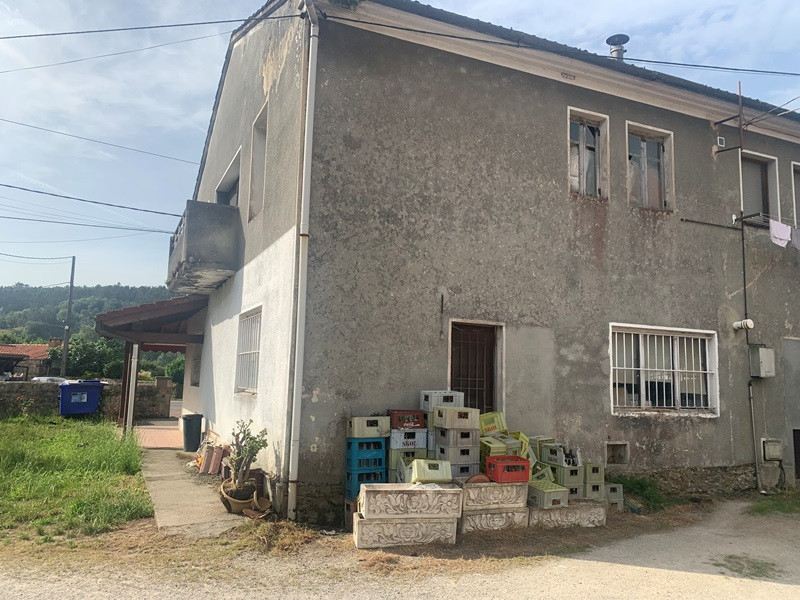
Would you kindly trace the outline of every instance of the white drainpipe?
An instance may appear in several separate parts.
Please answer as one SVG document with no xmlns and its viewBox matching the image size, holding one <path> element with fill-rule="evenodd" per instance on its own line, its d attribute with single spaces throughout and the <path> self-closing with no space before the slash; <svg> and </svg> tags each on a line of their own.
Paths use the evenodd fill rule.
<svg viewBox="0 0 800 600">
<path fill-rule="evenodd" d="M 299 238 L 299 258 L 296 313 L 296 328 L 293 391 L 291 414 L 291 427 L 289 451 L 289 465 L 287 515 L 289 519 L 296 520 L 298 472 L 299 467 L 301 411 L 304 364 L 304 350 L 309 231 L 309 222 L 311 170 L 318 43 L 319 31 L 317 17 L 312 2 L 306 1 L 306 7 L 311 25 L 310 32 L 304 150 L 302 172 L 302 193 Z"/>
</svg>

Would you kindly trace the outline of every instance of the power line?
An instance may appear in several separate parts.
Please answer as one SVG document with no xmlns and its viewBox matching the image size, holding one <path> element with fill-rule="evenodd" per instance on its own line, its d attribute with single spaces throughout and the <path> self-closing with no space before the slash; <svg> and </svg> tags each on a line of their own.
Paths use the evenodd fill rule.
<svg viewBox="0 0 800 600">
<path fill-rule="evenodd" d="M 12 260 L 0 258 L 0 262 L 15 264 L 35 265 L 42 266 L 48 266 L 64 264 L 68 264 L 72 261 L 65 261 L 50 263 L 43 263 L 30 261 L 18 260 Z"/>
<path fill-rule="evenodd" d="M 75 219 L 94 222 L 100 224 L 120 224 L 119 220 L 114 220 L 90 215 L 77 211 L 72 211 L 45 205 L 28 199 L 24 200 L 3 195 L 0 195 L 0 199 L 5 199 L 15 203 L 15 205 L 5 204 L 0 204 L 2 206 L 17 211 L 24 211 L 27 215 L 50 217 L 63 217 L 69 219 Z M 41 209 L 41 211 L 31 210 L 31 207 Z"/>
<path fill-rule="evenodd" d="M 159 29 L 177 28 L 221 24 L 242 23 L 246 21 L 259 21 L 278 20 L 296 18 L 305 18 L 305 14 L 277 16 L 257 17 L 251 18 L 179 23 L 171 24 L 140 26 L 87 30 L 78 30 L 46 33 L 32 34 L 25 34 L 5 36 L 0 36 L 0 40 L 26 39 L 48 37 L 105 33 L 135 31 Z"/>
<path fill-rule="evenodd" d="M 85 57 L 52 63 L 16 68 L 12 69 L 0 70 L 0 74 L 12 73 L 17 72 L 78 63 L 102 58 L 111 57 L 140 52 L 163 47 L 216 37 L 232 33 L 233 29 L 224 32 L 159 44 L 141 48 L 122 51 Z"/>
<path fill-rule="evenodd" d="M 55 130 L 3 118 L 0 118 L 0 122 L 4 122 L 64 136 L 104 145 L 116 148 L 162 158 L 194 165 L 200 165 L 197 162 L 161 154 L 139 149 L 86 137 Z"/>
<path fill-rule="evenodd" d="M 326 19 L 363 24 L 413 33 L 417 33 L 458 40 L 479 42 L 493 45 L 523 48 L 537 50 L 537 48 L 526 43 L 522 40 L 515 42 L 503 41 L 444 33 L 421 29 L 405 27 L 372 21 L 362 20 L 326 14 L 323 11 L 322 16 Z M 709 65 L 629 58 L 625 57 L 625 61 L 647 63 L 689 68 L 771 75 L 790 76 L 800 77 L 800 73 L 771 70 L 753 69 Z M 609 57 L 608 60 L 617 60 Z"/>
<path fill-rule="evenodd" d="M 152 232 L 145 232 L 143 233 L 137 233 L 114 236 L 65 240 L 43 240 L 31 241 L 27 240 L 21 241 L 13 240 L 15 241 L 0 241 L 0 244 L 45 244 L 68 243 L 76 243 L 94 241 L 108 240 L 142 236 Z"/>
<path fill-rule="evenodd" d="M 139 228 L 107 225 L 102 225 L 83 223 L 49 220 L 15 217 L 0 215 L 0 219 L 46 223 L 87 227 L 133 231 L 141 231 L 149 233 L 157 233 L 172 234 L 173 232 L 165 230 Z"/>
<path fill-rule="evenodd" d="M 135 207 L 129 206 L 90 200 L 78 197 L 71 196 L 53 193 L 40 190 L 36 190 L 20 186 L 10 185 L 11 184 L 0 183 L 0 187 L 4 187 L 23 191 L 33 193 L 83 202 L 98 205 L 153 214 L 176 217 L 180 217 L 183 215 Z"/>
<path fill-rule="evenodd" d="M 50 257 L 36 257 L 19 255 L 4 253 L 0 252 L 0 256 L 12 257 L 13 258 L 35 260 L 59 260 L 70 259 L 71 261 L 72 256 Z"/>
<path fill-rule="evenodd" d="M 771 70 L 742 68 L 712 65 L 703 65 L 699 64 L 675 62 L 644 59 L 639 59 L 624 57 L 625 61 L 681 67 L 705 70 L 711 70 L 731 72 L 755 74 L 772 75 L 800 77 L 800 72 L 791 72 Z"/>
</svg>

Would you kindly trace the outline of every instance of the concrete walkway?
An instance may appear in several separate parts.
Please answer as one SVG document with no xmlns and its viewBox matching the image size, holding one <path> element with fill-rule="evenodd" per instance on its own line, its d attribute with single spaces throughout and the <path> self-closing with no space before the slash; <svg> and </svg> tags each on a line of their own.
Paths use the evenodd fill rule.
<svg viewBox="0 0 800 600">
<path fill-rule="evenodd" d="M 218 490 L 209 482 L 219 482 L 216 478 L 194 474 L 192 467 L 187 467 L 186 463 L 192 460 L 193 455 L 176 451 L 175 449 L 145 449 L 142 472 L 154 506 L 156 524 L 160 532 L 196 537 L 208 537 L 218 535 L 242 523 L 244 517 L 227 513 L 219 498 Z"/>
</svg>

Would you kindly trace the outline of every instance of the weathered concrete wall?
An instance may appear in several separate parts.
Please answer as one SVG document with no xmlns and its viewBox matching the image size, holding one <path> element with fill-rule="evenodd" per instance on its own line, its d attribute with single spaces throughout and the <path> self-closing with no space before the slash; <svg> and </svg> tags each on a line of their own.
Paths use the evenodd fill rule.
<svg viewBox="0 0 800 600">
<path fill-rule="evenodd" d="M 57 383 L 4 382 L 0 386 L 0 419 L 25 414 L 31 414 L 47 416 L 59 414 L 59 388 Z M 159 418 L 169 417 L 170 397 L 160 392 L 154 382 L 138 382 L 134 410 L 134 419 Z M 101 392 L 99 414 L 109 420 L 116 421 L 119 411 L 119 404 L 121 396 L 121 383 L 112 382 Z"/>
<path fill-rule="evenodd" d="M 330 509 L 322 490 L 342 489 L 346 416 L 417 406 L 419 389 L 447 387 L 448 337 L 439 333 L 450 318 L 504 323 L 504 405 L 512 427 L 534 434 L 550 434 L 583 448 L 584 457 L 603 460 L 605 440 L 630 442 L 632 471 L 740 465 L 753 460 L 747 392 L 748 356 L 744 333 L 733 333 L 730 323 L 743 317 L 741 246 L 738 231 L 680 221 L 682 217 L 725 225 L 740 208 L 737 153 L 712 154 L 718 131 L 707 121 L 326 22 L 321 27 L 312 187 L 308 309 L 300 480 L 312 492 L 300 499 L 302 518 L 325 521 Z M 617 416 L 611 414 L 609 332 L 611 322 L 718 331 L 720 402 L 719 416 Z M 780 361 L 780 338 L 799 326 L 796 287 L 800 269 L 798 252 L 773 246 L 763 229 L 747 232 L 748 314 L 759 324 L 750 339 L 775 347 Z M 626 120 L 674 132 L 675 206 L 669 213 L 630 206 L 627 200 Z M 609 115 L 610 195 L 608 202 L 568 194 L 567 117 L 568 106 Z M 784 435 L 783 378 L 756 382 L 757 430 Z M 782 214 L 791 214 L 788 157 L 797 157 L 796 145 L 749 135 L 753 149 L 780 156 Z M 721 133 L 733 139 L 733 129 L 722 127 Z"/>
<path fill-rule="evenodd" d="M 204 333 L 198 386 L 191 386 L 192 369 L 187 362 L 184 390 L 184 412 L 200 412 L 206 416 L 208 431 L 227 441 L 236 421 L 252 419 L 254 429 L 268 428 L 269 445 L 257 462 L 274 479 L 283 472 L 287 429 L 287 402 L 291 380 L 289 369 L 293 344 L 293 320 L 299 187 L 301 171 L 307 20 L 291 19 L 263 21 L 236 41 L 232 51 L 212 132 L 197 199 L 214 203 L 216 187 L 237 152 L 241 150 L 238 206 L 243 231 L 242 268 L 210 296 L 207 312 L 190 321 L 190 329 Z M 256 394 L 234 393 L 239 316 L 246 311 L 261 308 L 261 329 L 258 390 Z M 266 113 L 265 171 L 253 151 L 253 122 Z M 297 2 L 275 1 L 270 15 L 298 15 Z M 254 197 L 254 174 L 263 178 L 263 198 Z M 251 219 L 248 209 L 250 202 L 263 202 L 263 210 Z M 279 499 L 285 494 L 285 482 L 278 482 L 276 492 Z M 198 349 L 190 346 L 190 354 Z"/>
</svg>

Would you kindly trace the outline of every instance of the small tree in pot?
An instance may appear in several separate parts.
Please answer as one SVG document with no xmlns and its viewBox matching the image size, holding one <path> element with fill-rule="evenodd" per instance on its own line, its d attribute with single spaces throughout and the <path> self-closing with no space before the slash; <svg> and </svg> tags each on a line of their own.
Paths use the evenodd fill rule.
<svg viewBox="0 0 800 600">
<path fill-rule="evenodd" d="M 244 501 L 244 509 L 253 498 L 256 490 L 255 483 L 249 479 L 251 467 L 260 451 L 268 445 L 266 428 L 256 434 L 251 431 L 252 419 L 247 422 L 240 420 L 236 424 L 232 432 L 231 452 L 228 458 L 228 462 L 231 470 L 231 478 L 224 482 L 221 489 L 223 496 L 223 504 L 230 510 L 231 500 Z"/>
</svg>

